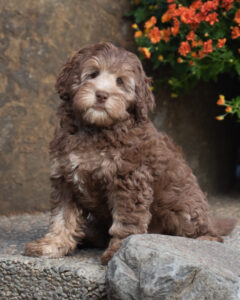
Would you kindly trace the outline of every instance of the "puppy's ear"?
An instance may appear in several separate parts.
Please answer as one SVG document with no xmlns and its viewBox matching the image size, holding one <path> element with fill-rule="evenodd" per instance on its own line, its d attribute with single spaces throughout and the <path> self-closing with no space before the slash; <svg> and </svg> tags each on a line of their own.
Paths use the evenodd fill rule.
<svg viewBox="0 0 240 300">
<path fill-rule="evenodd" d="M 61 99 L 66 101 L 69 100 L 70 100 L 70 96 L 71 92 L 70 93 L 71 88 L 73 72 L 75 56 L 74 56 L 65 63 L 60 71 L 60 73 L 58 74 L 55 86 L 56 90 L 58 93 Z"/>
<path fill-rule="evenodd" d="M 150 88 L 150 83 L 151 85 L 152 80 L 146 76 L 144 70 L 143 70 L 141 62 L 139 60 L 138 70 L 139 74 L 138 79 L 136 86 L 136 116 L 138 120 L 143 120 L 148 118 L 148 112 L 153 110 L 155 106 L 155 102 L 153 94 Z"/>
<path fill-rule="evenodd" d="M 79 84 L 80 80 L 81 66 L 84 60 L 85 61 L 89 57 L 92 50 L 92 46 L 84 46 L 86 47 L 81 48 L 77 53 L 64 64 L 57 77 L 55 88 L 61 99 L 66 101 L 71 99 L 73 95 L 74 91 L 73 90 L 73 86 Z"/>
</svg>

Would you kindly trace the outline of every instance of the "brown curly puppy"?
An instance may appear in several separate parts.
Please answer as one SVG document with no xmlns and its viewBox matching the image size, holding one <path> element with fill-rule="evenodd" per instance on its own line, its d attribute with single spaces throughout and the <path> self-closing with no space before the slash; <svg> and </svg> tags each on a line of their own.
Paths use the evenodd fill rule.
<svg viewBox="0 0 240 300">
<path fill-rule="evenodd" d="M 166 135 L 157 131 L 148 117 L 148 112 L 154 108 L 154 98 L 149 86 L 150 79 L 146 77 L 141 64 L 136 55 L 108 43 L 101 43 L 82 48 L 64 65 L 57 79 L 56 88 L 63 102 L 59 109 L 60 125 L 50 146 L 51 168 L 51 178 L 53 189 L 51 219 L 48 233 L 42 238 L 26 245 L 25 254 L 32 256 L 60 257 L 69 253 L 86 240 L 98 247 L 104 247 L 110 238 L 110 242 L 102 257 L 102 263 L 107 263 L 119 248 L 124 238 L 132 234 L 155 233 L 222 241 L 221 235 L 227 234 L 233 229 L 235 220 L 214 220 L 210 215 L 205 195 L 201 190 L 194 175 L 179 150 Z"/>
</svg>

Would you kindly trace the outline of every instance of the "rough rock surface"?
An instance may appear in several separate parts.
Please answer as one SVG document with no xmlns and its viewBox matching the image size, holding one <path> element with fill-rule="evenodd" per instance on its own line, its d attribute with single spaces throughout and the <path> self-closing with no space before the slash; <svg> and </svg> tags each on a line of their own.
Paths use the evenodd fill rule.
<svg viewBox="0 0 240 300">
<path fill-rule="evenodd" d="M 58 259 L 34 258 L 22 256 L 24 244 L 41 236 L 46 232 L 48 221 L 48 215 L 44 214 L 38 214 L 36 215 L 29 215 L 6 217 L 0 217 L 0 224 L 0 300 L 18 300 L 22 299 L 33 300 L 68 299 L 89 300 L 106 299 L 105 278 L 106 268 L 100 264 L 100 257 L 101 251 L 93 249 L 78 250 L 71 256 Z"/>
<path fill-rule="evenodd" d="M 100 264 L 100 256 L 102 251 L 94 249 L 78 249 L 73 255 L 59 259 L 33 258 L 23 256 L 22 254 L 25 243 L 44 235 L 47 229 L 49 214 L 25 214 L 16 216 L 0 217 L 0 300 L 37 299 L 78 299 L 89 300 L 106 299 L 106 294 L 109 293 L 109 300 L 120 299 L 129 300 L 157 299 L 202 300 L 239 300 L 229 295 L 226 287 L 232 287 L 232 294 L 236 289 L 236 283 L 240 274 L 240 227 L 237 227 L 231 235 L 225 238 L 224 244 L 173 237 L 152 235 L 134 236 L 124 243 L 123 247 L 110 263 L 108 274 L 108 282 L 109 288 L 106 288 L 105 282 L 106 268 Z M 230 208 L 221 206 L 221 211 L 219 202 L 218 214 L 232 215 L 236 217 L 240 217 L 239 203 L 233 201 Z M 154 291 L 150 289 L 155 282 L 158 289 L 164 288 L 155 298 L 149 296 Z M 219 289 L 205 288 L 205 284 L 216 286 L 221 283 Z M 194 298 L 195 294 L 205 295 L 208 291 L 214 295 L 204 298 L 198 295 Z M 217 299 L 217 293 L 221 290 L 222 296 Z M 171 298 L 173 291 L 180 294 Z"/>
<path fill-rule="evenodd" d="M 200 241 L 178 237 L 165 236 L 159 235 L 135 235 L 127 238 L 120 250 L 113 258 L 109 264 L 107 274 L 107 286 L 110 300 L 144 300 L 142 299 L 154 300 L 240 300 L 240 232 L 239 228 L 222 244 L 208 241 Z"/>
</svg>

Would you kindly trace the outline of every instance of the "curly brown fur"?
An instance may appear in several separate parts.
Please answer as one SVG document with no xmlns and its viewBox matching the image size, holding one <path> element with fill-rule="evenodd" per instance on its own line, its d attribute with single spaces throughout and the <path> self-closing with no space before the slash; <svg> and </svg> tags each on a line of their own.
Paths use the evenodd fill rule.
<svg viewBox="0 0 240 300">
<path fill-rule="evenodd" d="M 63 67 L 57 79 L 56 88 L 63 102 L 59 109 L 60 125 L 50 146 L 51 168 L 51 179 L 53 190 L 51 203 L 52 207 L 51 220 L 48 233 L 42 238 L 26 245 L 25 255 L 56 257 L 64 255 L 75 249 L 78 244 L 88 240 L 95 246 L 104 247 L 110 238 L 109 244 L 102 257 L 102 262 L 107 263 L 120 246 L 124 238 L 132 234 L 143 233 L 156 233 L 219 241 L 222 241 L 221 235 L 228 233 L 234 228 L 234 220 L 214 220 L 210 214 L 205 195 L 201 190 L 196 179 L 180 151 L 165 134 L 157 131 L 148 117 L 148 112 L 154 108 L 154 99 L 149 87 L 150 80 L 146 77 L 139 59 L 133 54 L 123 49 L 118 48 L 109 43 L 102 43 L 80 49 Z"/>
</svg>

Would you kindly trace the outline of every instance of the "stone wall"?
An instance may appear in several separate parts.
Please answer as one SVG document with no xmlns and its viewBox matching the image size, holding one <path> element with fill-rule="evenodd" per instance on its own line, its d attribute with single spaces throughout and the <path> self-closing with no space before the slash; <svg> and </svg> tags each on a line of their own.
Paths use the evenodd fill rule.
<svg viewBox="0 0 240 300">
<path fill-rule="evenodd" d="M 169 91 L 162 89 L 157 96 L 157 108 L 155 113 L 152 117 L 155 124 L 158 128 L 163 128 L 174 140 L 181 148 L 194 173 L 197 177 L 202 189 L 210 194 L 226 193 L 233 188 L 234 182 L 234 170 L 236 162 L 236 153 L 239 136 L 239 131 L 240 127 L 235 120 L 229 118 L 222 122 L 216 121 L 215 116 L 223 113 L 223 109 L 217 107 L 216 102 L 219 94 L 224 92 L 226 87 L 219 84 L 205 84 L 203 83 L 196 88 L 190 91 L 187 95 L 183 95 L 177 99 L 169 98 Z"/>
<path fill-rule="evenodd" d="M 123 14 L 128 11 L 130 1 L 126 0 L 113 1 L 107 0 L 40 0 L 1 0 L 0 5 L 0 149 L 0 214 L 5 214 L 13 212 L 40 211 L 47 209 L 50 194 L 48 153 L 48 145 L 53 135 L 56 122 L 55 112 L 59 102 L 58 98 L 54 91 L 55 77 L 61 65 L 73 52 L 83 45 L 100 41 L 109 41 L 134 51 L 134 44 L 130 22 L 123 19 Z M 181 100 L 170 100 L 167 91 L 162 91 L 157 97 L 159 103 L 157 112 L 153 118 L 158 127 L 166 129 L 183 148 L 188 160 L 199 177 L 202 186 L 206 189 L 216 191 L 219 185 L 218 178 L 222 173 L 220 159 L 229 151 L 226 147 L 219 152 L 219 137 L 223 130 L 224 125 L 218 124 L 214 121 L 215 112 L 205 109 L 205 103 L 213 96 L 208 89 L 202 89 L 200 95 L 196 92 L 185 101 Z M 223 171 L 229 165 L 224 157 L 223 162 Z"/>
<path fill-rule="evenodd" d="M 111 41 L 118 45 L 131 47 L 132 42 L 132 33 L 129 29 L 131 25 L 122 19 L 122 15 L 129 9 L 128 0 L 113 1 L 99 0 L 71 0 L 67 1 L 61 0 L 13 0 L 9 1 L 3 0 L 0 4 L 0 89 L 1 93 L 0 108 L 0 191 L 0 213 L 19 211 L 43 210 L 48 208 L 49 191 L 48 145 L 53 135 L 56 122 L 55 113 L 59 101 L 54 89 L 55 77 L 60 67 L 71 54 L 85 44 L 100 41 Z"/>
</svg>

